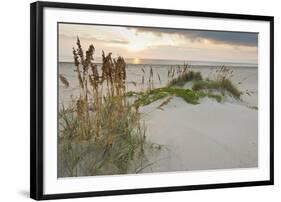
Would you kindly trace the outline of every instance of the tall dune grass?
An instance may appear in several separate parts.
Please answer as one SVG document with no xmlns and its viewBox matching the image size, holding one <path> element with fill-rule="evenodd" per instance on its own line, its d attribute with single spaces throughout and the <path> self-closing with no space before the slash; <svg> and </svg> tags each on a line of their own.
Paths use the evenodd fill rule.
<svg viewBox="0 0 281 202">
<path fill-rule="evenodd" d="M 177 86 L 181 87 L 185 85 L 187 82 L 194 81 L 199 81 L 203 79 L 201 74 L 200 72 L 196 72 L 192 70 L 189 70 L 187 65 L 184 65 L 183 68 L 178 67 L 178 71 L 177 72 L 178 76 L 174 78 L 173 78 L 169 81 L 167 85 L 168 87 Z"/>
<path fill-rule="evenodd" d="M 145 135 L 145 126 L 140 118 L 140 114 L 137 108 L 127 102 L 126 97 L 126 63 L 122 57 L 113 60 L 110 53 L 106 55 L 103 51 L 102 53 L 102 65 L 100 73 L 93 57 L 95 50 L 94 46 L 90 45 L 84 53 L 79 38 L 77 38 L 77 48 L 73 48 L 74 65 L 76 70 L 80 93 L 78 98 L 72 100 L 72 104 L 68 106 L 61 106 L 59 113 L 59 133 L 58 176 L 62 177 L 69 176 L 94 175 L 119 174 L 128 173 L 137 173 L 145 167 L 150 164 L 147 159 L 145 151 L 150 148 Z M 59 77 L 64 86 L 68 87 L 69 83 L 66 77 L 60 75 Z"/>
<path fill-rule="evenodd" d="M 192 88 L 194 91 L 207 90 L 215 90 L 221 92 L 222 95 L 225 95 L 227 93 L 231 96 L 237 99 L 240 99 L 240 97 L 242 94 L 242 92 L 238 90 L 238 89 L 233 83 L 231 80 L 231 79 L 233 76 L 233 70 L 230 69 L 225 66 L 222 66 L 216 70 L 215 80 L 211 80 L 209 79 L 196 81 L 193 85 Z"/>
<path fill-rule="evenodd" d="M 205 90 L 215 90 L 220 91 L 224 96 L 227 92 L 228 93 L 232 96 L 237 99 L 240 99 L 241 93 L 234 85 L 231 80 L 227 79 L 223 79 L 225 80 L 217 81 L 208 80 L 202 81 L 198 81 L 193 84 L 192 88 L 194 91 Z"/>
<path fill-rule="evenodd" d="M 168 70 L 168 81 L 165 87 L 152 88 L 150 84 L 146 91 L 136 92 L 131 91 L 127 92 L 127 96 L 135 97 L 134 105 L 138 106 L 136 107 L 147 105 L 158 100 L 164 100 L 160 106 L 161 109 L 163 109 L 162 107 L 171 101 L 172 97 L 176 96 L 181 98 L 185 101 L 190 104 L 200 104 L 200 99 L 206 97 L 214 99 L 218 102 L 222 102 L 225 96 L 231 96 L 238 100 L 243 93 L 232 83 L 231 79 L 233 76 L 233 71 L 228 68 L 224 66 L 217 69 L 213 79 L 205 78 L 202 77 L 201 72 L 192 70 L 190 70 L 190 66 L 186 64 L 183 65 L 171 66 Z M 192 84 L 190 89 L 183 88 L 184 85 L 189 82 Z M 149 84 L 151 80 L 154 79 L 149 79 Z"/>
</svg>

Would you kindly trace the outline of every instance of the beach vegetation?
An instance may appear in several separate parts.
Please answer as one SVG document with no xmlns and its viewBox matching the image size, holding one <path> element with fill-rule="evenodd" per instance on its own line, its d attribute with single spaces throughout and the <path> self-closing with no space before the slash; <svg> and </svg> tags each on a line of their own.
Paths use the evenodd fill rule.
<svg viewBox="0 0 281 202">
<path fill-rule="evenodd" d="M 235 87 L 231 80 L 227 79 L 222 79 L 224 80 L 203 80 L 194 82 L 192 88 L 194 91 L 211 90 L 216 90 L 220 92 L 221 92 L 222 95 L 224 95 L 227 93 L 237 99 L 240 99 L 242 92 L 237 89 L 237 87 Z"/>
<path fill-rule="evenodd" d="M 167 86 L 169 87 L 176 86 L 180 86 L 180 87 L 185 85 L 187 82 L 196 81 L 201 81 L 203 79 L 201 74 L 200 72 L 196 72 L 192 70 L 188 71 L 185 71 L 181 73 L 178 77 L 174 78 L 173 79 L 169 81 Z"/>
<path fill-rule="evenodd" d="M 247 106 L 251 109 L 258 110 L 258 107 L 256 106 Z"/>
<path fill-rule="evenodd" d="M 127 95 L 130 96 L 136 96 L 134 103 L 135 106 L 138 107 L 150 104 L 151 103 L 164 98 L 174 96 L 182 98 L 184 101 L 190 104 L 199 104 L 200 99 L 206 97 L 212 98 L 216 100 L 217 102 L 221 102 L 223 98 L 221 95 L 212 93 L 210 92 L 198 92 L 188 89 L 178 88 L 164 87 L 162 88 L 157 88 L 150 91 L 136 93 L 138 92 L 131 92 Z"/>
<path fill-rule="evenodd" d="M 146 130 L 144 122 L 141 121 L 141 115 L 138 108 L 126 101 L 127 94 L 126 91 L 126 65 L 125 61 L 121 56 L 114 60 L 111 56 L 111 52 L 107 55 L 102 51 L 102 63 L 100 71 L 95 63 L 93 57 L 95 50 L 94 46 L 90 45 L 84 53 L 79 38 L 77 38 L 76 48 L 73 48 L 73 55 L 76 75 L 79 86 L 79 96 L 73 99 L 68 106 L 60 105 L 59 116 L 59 156 L 58 154 L 59 170 L 58 175 L 61 177 L 69 176 L 118 174 L 129 173 L 136 173 L 151 164 L 146 157 L 146 149 L 150 147 L 145 134 Z M 60 80 L 65 87 L 69 87 L 69 82 L 65 76 L 59 75 Z"/>
<path fill-rule="evenodd" d="M 233 70 L 232 70 L 224 65 L 216 69 L 216 75 L 215 75 L 213 80 L 212 80 L 208 78 L 207 79 L 194 82 L 192 88 L 195 91 L 199 91 L 206 90 L 211 91 L 215 90 L 220 92 L 222 95 L 226 95 L 226 93 L 236 99 L 240 99 L 240 97 L 243 93 L 234 85 L 231 79 L 232 79 L 233 75 Z"/>
</svg>

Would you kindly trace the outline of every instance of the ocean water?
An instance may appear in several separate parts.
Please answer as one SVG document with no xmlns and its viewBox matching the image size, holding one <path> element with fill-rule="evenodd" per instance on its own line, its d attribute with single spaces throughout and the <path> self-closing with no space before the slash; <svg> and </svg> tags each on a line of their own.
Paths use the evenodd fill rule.
<svg viewBox="0 0 281 202">
<path fill-rule="evenodd" d="M 252 92 L 250 96 L 246 94 L 242 96 L 242 99 L 250 105 L 258 106 L 258 68 L 257 64 L 247 63 L 238 63 L 216 62 L 196 61 L 192 61 L 160 60 L 126 59 L 127 67 L 126 66 L 127 76 L 126 91 L 140 91 L 148 88 L 148 83 L 150 68 L 153 68 L 153 87 L 157 88 L 165 86 L 169 81 L 168 74 L 168 70 L 173 66 L 189 64 L 194 71 L 200 71 L 203 77 L 211 79 L 216 76 L 216 70 L 224 65 L 233 70 L 233 77 L 231 78 L 234 84 L 242 91 Z M 71 62 L 59 62 L 59 74 L 65 76 L 69 82 L 70 86 L 66 89 L 59 80 L 59 103 L 66 105 L 71 101 L 71 97 L 77 97 L 79 94 L 79 84 L 77 79 L 77 75 L 74 64 Z M 98 70 L 101 70 L 101 65 L 97 59 Z M 142 81 L 142 77 L 144 77 L 144 84 Z M 176 70 L 174 78 L 177 76 Z"/>
<path fill-rule="evenodd" d="M 179 65 L 188 64 L 196 66 L 200 65 L 201 66 L 220 66 L 224 65 L 230 67 L 257 67 L 257 64 L 255 63 L 249 63 L 243 62 L 245 63 L 239 62 L 235 62 L 215 61 L 198 61 L 192 60 L 188 61 L 182 60 L 175 60 L 155 59 L 150 59 L 132 58 L 126 58 L 125 60 L 128 65 L 159 65 Z M 98 57 L 96 59 L 95 57 L 95 62 L 99 64 L 102 63 L 102 58 Z M 72 63 L 72 61 L 60 61 L 63 63 Z"/>
</svg>

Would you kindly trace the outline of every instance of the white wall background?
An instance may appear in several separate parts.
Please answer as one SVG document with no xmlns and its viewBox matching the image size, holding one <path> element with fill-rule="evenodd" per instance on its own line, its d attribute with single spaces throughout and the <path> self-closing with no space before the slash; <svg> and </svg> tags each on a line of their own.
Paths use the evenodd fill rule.
<svg viewBox="0 0 281 202">
<path fill-rule="evenodd" d="M 30 200 L 29 197 L 29 6 L 30 0 L 5 0 L 1 2 L 0 11 L 0 92 L 0 201 L 17 201 L 17 202 Z M 226 201 L 230 202 L 235 201 L 280 201 L 281 191 L 281 164 L 280 160 L 281 146 L 280 140 L 281 124 L 278 123 L 281 118 L 281 102 L 281 90 L 278 89 L 281 84 L 281 80 L 278 75 L 281 75 L 281 60 L 278 56 L 281 52 L 281 45 L 280 41 L 281 31 L 281 18 L 280 5 L 278 5 L 279 0 L 257 0 L 253 1 L 247 0 L 204 0 L 174 0 L 170 1 L 158 0 L 106 0 L 89 0 L 77 1 L 71 0 L 72 2 L 111 5 L 176 9 L 202 11 L 235 13 L 244 14 L 269 15 L 275 16 L 275 186 L 269 186 L 210 190 L 164 193 L 135 195 L 77 199 L 71 199 L 67 201 L 92 201 L 103 202 L 150 201 Z"/>
</svg>

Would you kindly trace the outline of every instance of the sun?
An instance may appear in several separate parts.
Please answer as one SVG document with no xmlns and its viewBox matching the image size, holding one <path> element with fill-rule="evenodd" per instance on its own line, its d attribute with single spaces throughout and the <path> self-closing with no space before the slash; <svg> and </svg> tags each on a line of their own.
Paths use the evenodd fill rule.
<svg viewBox="0 0 281 202">
<path fill-rule="evenodd" d="M 134 58 L 133 63 L 135 64 L 139 64 L 140 63 L 140 59 L 138 58 Z"/>
</svg>

